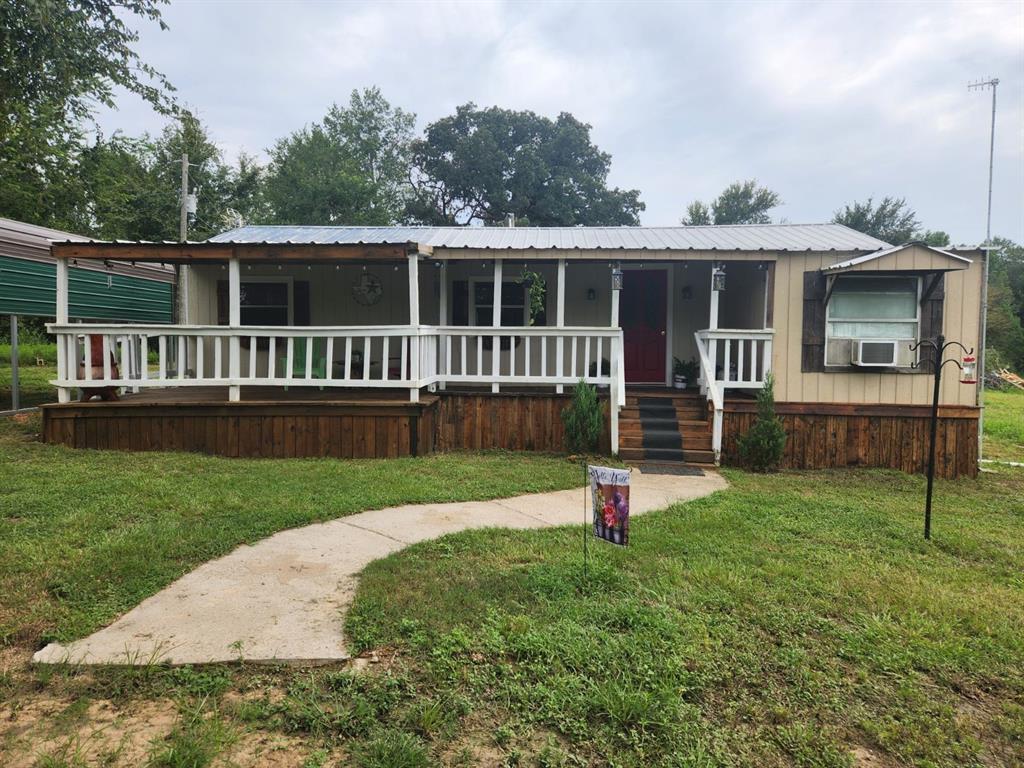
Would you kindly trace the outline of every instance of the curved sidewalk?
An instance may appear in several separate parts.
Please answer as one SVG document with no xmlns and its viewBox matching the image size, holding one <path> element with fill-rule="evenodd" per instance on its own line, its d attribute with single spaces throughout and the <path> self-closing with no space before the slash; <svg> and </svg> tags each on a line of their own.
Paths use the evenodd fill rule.
<svg viewBox="0 0 1024 768">
<path fill-rule="evenodd" d="M 223 557 L 200 566 L 93 635 L 65 646 L 53 642 L 34 655 L 34 663 L 132 664 L 158 663 L 189 664 L 239 660 L 302 663 L 333 662 L 348 659 L 342 632 L 344 615 L 353 598 L 359 573 L 374 560 L 421 541 L 472 528 L 501 527 L 519 530 L 582 523 L 584 491 L 580 488 L 490 501 L 411 505 L 369 511 L 326 522 L 280 532 L 251 546 L 245 544 Z M 728 486 L 720 475 L 709 471 L 703 476 L 649 475 L 633 469 L 630 496 L 631 515 L 662 509 L 674 503 L 701 497 Z"/>
</svg>

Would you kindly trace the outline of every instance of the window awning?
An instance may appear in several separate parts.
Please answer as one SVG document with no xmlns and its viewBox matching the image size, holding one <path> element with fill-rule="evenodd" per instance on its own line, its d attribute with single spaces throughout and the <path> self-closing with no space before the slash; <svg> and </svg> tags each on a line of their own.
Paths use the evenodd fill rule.
<svg viewBox="0 0 1024 768">
<path fill-rule="evenodd" d="M 833 275 L 856 271 L 882 271 L 912 274 L 930 274 L 968 269 L 973 262 L 967 257 L 920 242 L 913 242 L 862 255 L 822 268 L 821 272 L 827 275 Z"/>
</svg>

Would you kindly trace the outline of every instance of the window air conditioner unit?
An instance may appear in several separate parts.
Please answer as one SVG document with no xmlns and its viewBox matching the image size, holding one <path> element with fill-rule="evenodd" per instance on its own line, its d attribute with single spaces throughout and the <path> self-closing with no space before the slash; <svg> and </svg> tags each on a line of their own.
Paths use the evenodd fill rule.
<svg viewBox="0 0 1024 768">
<path fill-rule="evenodd" d="M 872 367 L 870 366 L 887 367 L 896 365 L 897 346 L 898 342 L 894 340 L 873 340 L 869 341 L 853 341 L 853 365 Z"/>
</svg>

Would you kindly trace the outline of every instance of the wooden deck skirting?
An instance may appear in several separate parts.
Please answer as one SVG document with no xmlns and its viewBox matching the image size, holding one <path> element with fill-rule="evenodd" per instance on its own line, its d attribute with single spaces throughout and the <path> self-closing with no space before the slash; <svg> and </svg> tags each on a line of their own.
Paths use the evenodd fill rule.
<svg viewBox="0 0 1024 768">
<path fill-rule="evenodd" d="M 79 448 L 140 451 L 158 450 L 199 452 L 230 457 L 283 458 L 322 457 L 349 458 L 391 458 L 429 454 L 435 450 L 434 398 L 418 404 L 404 403 L 263 402 L 154 404 L 129 402 L 69 404 L 43 407 L 43 441 Z"/>
<path fill-rule="evenodd" d="M 437 449 L 441 451 L 494 449 L 557 452 L 564 451 L 564 429 L 561 414 L 571 401 L 571 394 L 459 393 L 446 392 L 439 398 L 436 414 L 436 435 Z M 605 424 L 601 439 L 601 451 L 610 452 L 610 432 L 606 393 L 599 393 L 605 408 Z"/>
<path fill-rule="evenodd" d="M 873 467 L 897 469 L 910 473 L 923 473 L 927 470 L 930 407 L 924 406 L 880 404 L 776 403 L 776 411 L 782 420 L 787 436 L 783 467 L 795 469 L 816 469 L 850 467 Z M 977 473 L 978 408 L 963 406 L 940 406 L 936 445 L 936 475 L 944 478 L 975 477 Z M 745 432 L 754 420 L 756 405 L 751 401 L 726 401 L 723 422 L 722 463 L 729 465 L 740 464 L 736 438 Z"/>
<path fill-rule="evenodd" d="M 419 404 L 377 393 L 297 390 L 285 393 L 250 388 L 248 399 L 230 404 L 218 389 L 194 388 L 175 390 L 152 390 L 111 403 L 98 402 L 43 405 L 43 441 L 80 448 L 143 451 L 152 450 L 191 451 L 233 457 L 300 457 L 381 458 L 428 454 L 437 451 L 496 449 L 556 452 L 564 450 L 564 432 L 561 415 L 571 396 L 548 393 L 502 393 L 450 391 L 424 396 Z M 879 404 L 777 403 L 788 436 L 783 466 L 789 468 L 884 467 L 915 473 L 926 470 L 929 407 Z M 948 478 L 977 475 L 978 408 L 945 406 L 939 409 L 937 476 Z M 724 464 L 738 464 L 736 438 L 750 427 L 757 408 L 752 400 L 728 400 L 724 406 L 722 458 Z M 609 450 L 609 428 L 606 420 L 601 449 Z"/>
</svg>

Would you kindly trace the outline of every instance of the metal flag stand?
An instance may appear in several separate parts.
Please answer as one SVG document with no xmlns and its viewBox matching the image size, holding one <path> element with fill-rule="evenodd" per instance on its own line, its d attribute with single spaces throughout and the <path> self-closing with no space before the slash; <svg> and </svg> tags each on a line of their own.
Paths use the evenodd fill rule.
<svg viewBox="0 0 1024 768">
<path fill-rule="evenodd" d="M 911 368 L 917 368 L 924 362 L 932 362 L 934 376 L 933 399 L 930 424 L 930 439 L 924 530 L 924 539 L 929 540 L 931 536 L 931 517 L 932 499 L 935 465 L 935 455 L 939 398 L 941 379 L 941 371 L 945 364 L 951 362 L 964 371 L 964 366 L 955 358 L 943 359 L 946 349 L 951 346 L 957 346 L 961 348 L 967 357 L 973 355 L 973 348 L 969 349 L 958 341 L 945 341 L 945 337 L 941 334 L 934 340 L 923 340 L 911 346 L 911 351 L 916 352 L 920 347 L 925 346 L 932 348 L 935 353 L 934 359 L 927 361 L 920 361 L 912 364 Z"/>
<path fill-rule="evenodd" d="M 588 550 L 589 528 L 591 523 L 587 515 L 587 499 L 590 492 L 590 478 L 586 462 L 585 460 L 580 463 L 583 470 L 584 480 L 584 490 L 583 509 L 584 515 L 583 538 L 583 569 L 584 585 L 588 584 Z"/>
</svg>

